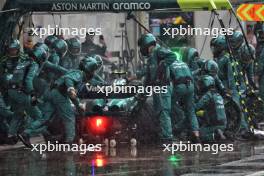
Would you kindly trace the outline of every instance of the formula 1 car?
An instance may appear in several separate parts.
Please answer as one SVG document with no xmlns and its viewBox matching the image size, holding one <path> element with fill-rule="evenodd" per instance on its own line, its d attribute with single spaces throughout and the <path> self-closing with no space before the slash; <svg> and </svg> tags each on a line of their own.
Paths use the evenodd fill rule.
<svg viewBox="0 0 264 176">
<path fill-rule="evenodd" d="M 104 95 L 100 95 L 96 92 L 87 91 L 89 88 L 86 87 L 79 92 L 79 97 L 93 98 L 91 99 L 85 99 L 87 110 L 84 117 L 78 119 L 78 136 L 79 142 L 95 142 L 99 143 L 103 142 L 111 147 L 115 147 L 117 143 L 126 143 L 130 142 L 132 147 L 133 146 L 137 145 L 137 140 L 141 143 L 151 142 L 150 140 L 156 139 L 157 132 L 156 129 L 157 124 L 153 118 L 154 116 L 154 111 L 150 102 L 144 95 L 132 93 L 122 94 L 111 94 L 107 97 Z M 139 83 L 132 83 L 128 84 L 127 80 L 123 78 L 119 77 L 113 81 L 113 85 L 131 85 L 135 86 Z"/>
<path fill-rule="evenodd" d="M 78 137 L 81 142 L 101 142 L 103 141 L 111 147 L 115 147 L 118 142 L 130 142 L 132 146 L 136 145 L 138 140 L 141 143 L 155 143 L 154 139 L 156 139 L 159 131 L 158 127 L 159 125 L 158 119 L 155 115 L 155 111 L 152 104 L 152 99 L 139 94 L 123 94 L 121 98 L 121 94 L 111 94 L 109 98 L 99 98 L 98 94 L 95 94 L 91 92 L 87 92 L 88 88 L 86 88 L 79 92 L 80 97 L 92 98 L 92 97 L 97 99 L 85 100 L 87 104 L 87 111 L 85 117 L 79 119 L 78 128 Z M 242 113 L 238 104 L 230 98 L 225 100 L 225 107 L 227 119 L 227 127 L 226 132 L 234 136 L 239 132 Z M 118 78 L 113 81 L 113 84 L 124 85 L 128 84 L 125 78 Z M 132 85 L 137 85 L 134 83 L 129 83 Z M 172 116 L 176 114 L 172 114 Z"/>
</svg>

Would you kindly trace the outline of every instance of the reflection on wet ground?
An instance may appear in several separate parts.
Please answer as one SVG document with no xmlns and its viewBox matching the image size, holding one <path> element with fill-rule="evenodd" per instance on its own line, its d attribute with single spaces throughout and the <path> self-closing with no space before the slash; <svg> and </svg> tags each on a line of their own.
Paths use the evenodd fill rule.
<svg viewBox="0 0 264 176">
<path fill-rule="evenodd" d="M 200 175 L 213 175 L 217 174 L 224 175 L 243 175 L 253 173 L 264 169 L 264 165 L 259 163 L 264 163 L 264 142 L 249 142 L 245 143 L 236 143 L 234 152 L 220 152 L 214 155 L 209 152 L 182 152 L 172 155 L 166 152 L 162 152 L 163 148 L 159 147 L 151 147 L 143 146 L 136 148 L 132 148 L 125 145 L 118 148 L 104 149 L 103 152 L 96 153 L 92 152 L 82 155 L 76 152 L 49 152 L 41 155 L 37 152 L 31 152 L 30 150 L 22 148 L 2 151 L 0 151 L 0 175 L 5 176 L 5 175 L 36 176 L 44 176 L 48 175 L 65 176 L 90 175 L 102 176 L 105 175 L 125 175 L 142 176 L 146 175 L 165 176 L 170 176 L 186 174 L 195 176 Z M 239 160 L 240 164 L 235 163 Z"/>
</svg>

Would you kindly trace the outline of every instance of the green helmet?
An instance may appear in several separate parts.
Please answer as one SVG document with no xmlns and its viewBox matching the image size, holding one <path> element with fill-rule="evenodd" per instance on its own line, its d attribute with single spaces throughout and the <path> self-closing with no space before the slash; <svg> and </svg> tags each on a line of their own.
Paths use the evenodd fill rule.
<svg viewBox="0 0 264 176">
<path fill-rule="evenodd" d="M 210 47 L 212 51 L 213 55 L 217 57 L 220 54 L 227 49 L 227 43 L 225 37 L 226 36 L 220 35 L 216 38 L 212 38 L 210 43 Z"/>
<path fill-rule="evenodd" d="M 151 53 L 148 53 L 148 50 L 149 46 L 156 45 L 156 39 L 154 35 L 150 33 L 146 34 L 143 34 L 138 41 L 138 46 L 140 47 L 140 51 L 143 56 L 147 56 Z"/>
<path fill-rule="evenodd" d="M 53 35 L 50 35 L 46 37 L 44 41 L 45 44 L 50 48 L 51 48 L 53 43 L 54 43 L 54 41 L 58 39 L 57 37 Z"/>
<path fill-rule="evenodd" d="M 241 47 L 244 42 L 244 38 L 242 32 L 240 31 L 235 31 L 231 37 L 230 38 L 230 44 L 232 48 L 237 50 L 238 49 Z"/>
<path fill-rule="evenodd" d="M 48 54 L 44 48 L 39 47 L 34 49 L 33 48 L 33 52 L 32 50 L 31 56 L 36 62 L 40 63 L 45 62 L 46 58 L 47 60 Z"/>
<path fill-rule="evenodd" d="M 203 69 L 205 64 L 207 60 L 203 58 L 200 58 L 196 60 L 197 66 L 202 69 Z"/>
<path fill-rule="evenodd" d="M 188 59 L 186 60 L 195 60 L 192 58 L 199 57 L 199 54 L 196 48 L 189 48 L 187 56 Z"/>
<path fill-rule="evenodd" d="M 64 56 L 68 49 L 68 46 L 66 42 L 62 39 L 58 39 L 54 41 L 52 45 L 52 49 L 56 51 L 55 52 L 61 56 L 62 57 Z"/>
<path fill-rule="evenodd" d="M 67 40 L 68 48 L 69 53 L 72 55 L 79 55 L 81 50 L 81 43 L 79 39 L 75 38 L 71 38 Z"/>
<path fill-rule="evenodd" d="M 196 48 L 190 48 L 188 52 L 188 58 L 199 57 L 199 54 Z"/>
<path fill-rule="evenodd" d="M 79 65 L 79 69 L 85 72 L 86 73 L 94 73 L 99 67 L 97 60 L 93 57 L 87 57 L 81 60 Z"/>
<path fill-rule="evenodd" d="M 8 43 L 7 50 L 7 54 L 10 58 L 14 58 L 18 57 L 20 49 L 20 44 L 19 40 L 15 39 L 13 39 Z"/>
<path fill-rule="evenodd" d="M 243 63 L 248 64 L 246 63 L 251 63 L 253 61 L 252 59 L 252 55 L 254 60 L 255 55 L 255 48 L 250 44 L 249 43 L 249 47 L 245 44 L 243 45 L 242 46 L 239 51 L 241 52 L 239 52 L 240 56 L 240 61 Z"/>
<path fill-rule="evenodd" d="M 204 71 L 211 76 L 214 76 L 212 77 L 216 76 L 219 70 L 218 65 L 213 59 L 210 59 L 206 61 L 204 67 Z"/>
<path fill-rule="evenodd" d="M 37 48 L 43 48 L 48 54 L 49 52 L 49 48 L 46 44 L 41 42 L 37 42 L 33 47 L 33 50 Z"/>
<path fill-rule="evenodd" d="M 8 49 L 15 49 L 20 50 L 20 44 L 19 40 L 15 39 L 13 39 L 9 42 L 8 47 Z"/>
<path fill-rule="evenodd" d="M 211 88 L 214 88 L 215 86 L 215 80 L 212 76 L 208 75 L 203 75 L 199 80 L 199 87 L 202 92 L 206 91 Z"/>
</svg>

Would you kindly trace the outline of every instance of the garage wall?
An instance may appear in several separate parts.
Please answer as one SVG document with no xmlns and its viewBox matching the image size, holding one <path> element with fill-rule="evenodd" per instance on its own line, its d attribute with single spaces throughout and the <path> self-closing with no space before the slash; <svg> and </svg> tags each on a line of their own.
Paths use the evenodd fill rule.
<svg viewBox="0 0 264 176">
<path fill-rule="evenodd" d="M 200 12 L 195 12 L 194 17 L 195 27 L 207 28 L 208 26 L 211 13 L 210 11 L 198 11 Z M 201 55 L 201 57 L 206 58 L 212 58 L 212 56 L 210 48 L 210 44 L 211 36 L 208 36 L 205 44 L 204 49 Z M 200 54 L 205 37 L 206 36 L 196 36 L 195 39 L 195 46 L 198 50 Z M 223 11 L 218 11 L 220 16 L 223 20 L 226 27 L 228 27 L 230 18 L 229 12 Z M 230 27 L 236 29 L 240 29 L 236 21 L 235 17 L 232 17 Z M 216 28 L 221 28 L 217 19 L 215 19 L 213 27 Z"/>
<path fill-rule="evenodd" d="M 84 13 L 82 14 L 72 14 L 56 15 L 52 16 L 51 14 L 37 14 L 33 15 L 33 22 L 35 27 L 38 26 L 46 27 L 49 25 L 53 27 L 56 25 L 60 25 L 61 27 L 78 28 L 102 28 L 102 32 L 106 41 L 109 51 L 116 51 L 121 49 L 121 38 L 114 37 L 121 34 L 121 29 L 119 25 L 120 23 L 124 23 L 125 19 L 125 14 L 121 13 Z M 134 41 L 133 41 L 135 33 L 134 31 L 135 29 L 133 22 L 128 22 L 127 25 L 128 33 L 131 45 L 131 47 L 134 46 Z M 99 38 L 98 35 L 95 39 L 95 43 L 98 43 Z M 35 40 L 44 40 L 39 38 L 35 37 Z M 74 37 L 72 36 L 65 36 L 65 38 Z M 84 38 L 81 38 L 81 41 L 84 41 Z"/>
</svg>

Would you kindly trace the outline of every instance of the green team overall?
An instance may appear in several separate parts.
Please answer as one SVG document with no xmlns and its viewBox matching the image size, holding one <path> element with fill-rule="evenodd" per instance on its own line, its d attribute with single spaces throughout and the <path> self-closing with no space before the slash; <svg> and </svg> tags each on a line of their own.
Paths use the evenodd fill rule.
<svg viewBox="0 0 264 176">
<path fill-rule="evenodd" d="M 161 141 L 169 141 L 173 139 L 171 119 L 170 112 L 171 114 L 171 98 L 172 90 L 170 80 L 169 69 L 169 65 L 173 63 L 176 59 L 176 55 L 172 52 L 156 44 L 156 38 L 151 34 L 145 34 L 138 40 L 138 44 L 140 48 L 140 51 L 143 56 L 148 58 L 146 68 L 145 81 L 145 85 L 154 85 L 167 86 L 167 93 L 155 93 L 153 96 L 153 105 L 159 119 L 161 132 L 160 137 Z"/>
<path fill-rule="evenodd" d="M 243 79 L 244 74 L 242 72 L 241 62 L 241 48 L 244 43 L 244 40 L 242 32 L 236 30 L 230 38 L 230 45 L 232 49 L 234 56 L 232 56 L 236 59 L 237 63 L 236 65 L 238 77 L 240 83 L 239 88 L 241 93 L 245 93 L 244 92 L 246 88 L 245 83 Z"/>
<path fill-rule="evenodd" d="M 235 71 L 232 67 L 231 59 L 229 54 L 227 52 L 227 45 L 225 37 L 220 35 L 216 38 L 211 40 L 210 46 L 214 57 L 214 60 L 217 62 L 219 70 L 218 72 L 218 76 L 219 78 L 222 82 L 227 92 L 231 93 L 233 99 L 238 103 L 239 103 L 239 97 L 238 92 L 236 86 L 234 75 Z"/>
<path fill-rule="evenodd" d="M 60 39 L 55 40 L 52 44 L 51 49 L 51 53 L 48 59 L 49 62 L 55 65 L 59 65 L 60 61 L 64 56 L 66 53 L 68 49 L 68 45 L 67 44 L 64 40 Z M 51 84 L 56 78 L 56 75 L 53 73 L 47 73 L 47 78 Z"/>
<path fill-rule="evenodd" d="M 49 91 L 50 91 L 50 82 L 48 75 L 47 77 L 47 73 L 53 73 L 54 77 L 53 79 L 55 79 L 64 74 L 67 73 L 68 70 L 56 64 L 52 63 L 46 59 L 41 59 L 43 60 L 38 60 L 38 63 L 40 68 L 38 72 L 37 76 L 34 80 L 34 85 L 35 91 L 38 97 L 44 98 L 46 93 Z M 33 50 L 34 51 L 40 51 L 36 49 L 39 48 L 43 49 L 48 53 L 49 53 L 49 49 L 47 45 L 43 43 L 38 43 L 34 45 Z M 40 106 L 41 109 L 43 107 L 41 103 Z"/>
<path fill-rule="evenodd" d="M 44 117 L 38 121 L 35 122 L 20 135 L 22 140 L 26 146 L 30 147 L 29 137 L 34 134 L 38 133 L 42 133 L 46 130 L 45 124 L 51 117 L 55 112 L 62 120 L 64 126 L 64 130 L 65 137 L 64 142 L 69 143 L 73 143 L 75 136 L 75 116 L 73 108 L 71 105 L 71 101 L 75 105 L 77 109 L 84 110 L 84 108 L 79 102 L 76 91 L 81 84 L 85 83 L 91 79 L 95 71 L 98 67 L 96 60 L 93 58 L 89 57 L 82 60 L 80 64 L 80 70 L 73 70 L 69 71 L 64 75 L 55 81 L 55 86 L 50 92 L 46 99 L 46 100 L 49 105 L 45 106 L 46 109 L 43 110 Z"/>
<path fill-rule="evenodd" d="M 203 69 L 203 74 L 207 74 L 211 76 L 215 79 L 215 84 L 216 88 L 223 97 L 229 96 L 226 91 L 225 87 L 224 86 L 221 79 L 218 77 L 218 73 L 219 71 L 218 64 L 212 59 L 210 59 L 206 61 Z"/>
<path fill-rule="evenodd" d="M 215 80 L 212 76 L 206 75 L 204 75 L 200 78 L 199 83 L 199 87 L 200 91 L 204 94 L 202 96 L 195 105 L 195 109 L 199 118 L 201 119 L 198 119 L 202 122 L 200 128 L 200 132 L 201 140 L 204 141 L 208 141 L 210 142 L 221 139 L 222 140 L 226 139 L 223 133 L 225 131 L 227 122 L 226 116 L 225 112 L 224 101 L 222 97 L 217 91 L 215 88 Z"/>
<path fill-rule="evenodd" d="M 39 119 L 43 116 L 41 112 L 37 106 L 35 106 L 35 100 L 36 100 L 34 88 L 33 83 L 34 78 L 35 78 L 38 71 L 39 67 L 38 63 L 36 61 L 36 57 L 33 53 L 32 56 L 28 57 L 24 59 L 19 59 L 16 67 L 14 70 L 12 79 L 11 79 L 9 84 L 8 95 L 9 101 L 14 112 L 14 115 L 10 123 L 9 135 L 13 136 L 17 134 L 22 121 L 25 115 L 29 116 L 31 118 L 35 119 Z M 47 53 L 43 50 L 45 52 L 43 52 L 46 57 Z"/>
<path fill-rule="evenodd" d="M 52 46 L 55 40 L 56 41 L 58 38 L 57 37 L 53 35 L 50 35 L 46 37 L 44 41 L 44 45 L 45 44 L 50 48 L 48 49 L 52 49 Z"/>
<path fill-rule="evenodd" d="M 39 79 L 39 74 L 43 66 L 42 62 L 44 62 L 48 57 L 47 47 L 45 44 L 38 46 L 39 44 L 38 45 L 33 47 L 33 51 L 30 53 L 30 57 L 37 63 L 39 69 L 36 71 L 32 84 L 34 91 L 32 94 L 31 104 L 34 108 L 39 110 L 43 106 L 39 106 L 38 99 L 43 98 L 41 97 L 44 90 L 45 90 L 49 91 L 48 86 L 47 84 L 43 84 Z M 27 128 L 36 126 L 37 125 L 33 122 L 40 121 L 42 118 L 43 120 L 43 115 L 41 112 L 41 117 L 39 114 L 38 118 L 34 118 L 26 127 Z M 18 137 L 24 144 L 26 142 L 19 132 Z M 38 88 L 42 87 L 41 88 L 41 89 Z M 42 90 L 43 92 L 41 92 Z"/>
<path fill-rule="evenodd" d="M 18 61 L 22 59 L 22 60 L 27 58 L 27 55 L 21 52 L 20 49 L 20 42 L 16 39 L 12 39 L 9 43 L 7 49 L 7 54 L 0 59 L 0 77 L 3 84 L 1 84 L 2 93 L 5 99 L 7 98 L 7 94 L 8 84 L 9 80 L 12 78 L 14 69 L 15 69 L 18 63 Z"/>
<path fill-rule="evenodd" d="M 54 77 L 53 79 L 55 79 L 64 74 L 67 73 L 68 70 L 58 65 L 52 63 L 46 58 L 41 58 L 37 60 L 40 68 L 33 82 L 35 91 L 36 97 L 38 97 L 37 105 L 41 111 L 43 111 L 48 108 L 49 104 L 47 103 L 46 102 L 49 95 L 51 83 L 50 82 L 50 77 L 48 77 L 47 73 L 53 73 Z M 49 49 L 47 45 L 42 43 L 38 43 L 32 48 L 34 48 L 34 52 L 39 55 L 41 50 L 37 50 L 40 48 L 40 49 L 44 49 L 47 53 L 49 53 Z M 31 128 L 38 128 L 39 124 L 38 122 L 40 122 L 44 119 L 36 119 L 30 123 Z M 49 133 L 47 132 L 48 133 L 43 133 L 45 140 L 47 140 L 51 137 Z M 46 118 L 43 115 L 42 118 Z"/>
<path fill-rule="evenodd" d="M 38 64 L 40 69 L 38 71 L 33 81 L 34 93 L 40 102 L 36 100 L 35 104 L 38 106 L 41 111 L 44 111 L 49 106 L 47 102 L 46 104 L 45 102 L 48 98 L 50 90 L 50 84 L 47 79 L 46 77 L 46 73 L 54 73 L 56 76 L 66 74 L 68 70 L 60 66 L 53 64 L 47 60 L 48 56 L 47 52 L 48 53 L 49 49 L 46 44 L 41 43 L 37 43 L 33 48 L 32 56 Z M 45 117 L 41 115 L 41 119 L 36 119 L 30 123 L 29 127 L 32 128 L 38 128 L 40 123 L 36 123 L 43 121 Z M 24 141 L 28 138 L 24 139 L 22 135 L 19 135 L 19 136 L 23 143 L 28 143 Z"/>
<path fill-rule="evenodd" d="M 67 69 L 78 69 L 80 60 L 81 45 L 80 41 L 76 38 L 69 38 L 71 39 L 67 40 L 68 48 L 68 50 L 66 54 L 60 61 L 60 65 L 63 67 Z"/>
<path fill-rule="evenodd" d="M 8 133 L 9 131 L 9 125 L 6 120 L 8 119 L 8 123 L 12 119 L 11 114 L 13 114 L 8 107 L 9 103 L 8 98 L 8 93 L 9 83 L 13 76 L 13 73 L 18 63 L 18 61 L 22 59 L 22 60 L 27 58 L 28 57 L 24 53 L 20 52 L 20 42 L 16 39 L 11 39 L 11 40 L 8 44 L 7 50 L 6 52 L 7 54 L 1 58 L 0 67 L 0 79 L 2 84 L 0 85 L 1 91 L 1 112 L 2 112 L 1 116 L 3 121 L 2 126 L 3 131 Z M 16 143 L 17 139 L 15 135 L 10 135 L 10 143 Z"/>
<path fill-rule="evenodd" d="M 238 64 L 239 62 L 238 68 L 241 74 L 242 73 L 244 74 L 239 78 L 241 78 L 240 85 L 240 90 L 242 94 L 242 96 L 246 96 L 246 92 L 244 91 L 248 90 L 247 91 L 251 89 L 255 90 L 257 89 L 254 80 L 254 61 L 253 61 L 250 53 L 255 54 L 255 50 L 253 46 L 251 44 L 250 47 L 250 51 L 248 48 L 246 45 L 247 44 L 245 44 L 241 46 L 239 53 L 240 54 L 239 57 Z M 243 135 L 243 134 L 247 132 L 249 128 L 248 122 L 246 122 L 245 115 L 243 119 L 242 117 L 241 131 L 242 137 Z M 250 108 L 252 107 L 248 107 L 246 108 Z M 244 76 L 244 80 L 243 78 Z"/>
<path fill-rule="evenodd" d="M 245 58 L 242 53 L 243 51 L 245 55 L 246 54 L 245 52 L 249 53 L 248 49 L 245 49 L 246 44 L 244 44 L 244 40 L 242 32 L 238 31 L 235 31 L 231 37 L 230 39 L 230 43 L 234 53 L 233 52 L 235 60 L 237 61 L 236 66 L 236 74 L 238 75 L 239 89 L 239 94 L 243 96 L 245 96 L 246 87 L 246 83 L 244 78 L 247 77 L 248 81 L 252 86 L 253 87 L 255 87 L 253 79 L 254 75 L 254 66 L 253 62 L 249 61 L 251 62 L 246 61 L 249 59 L 251 60 L 251 56 L 248 54 L 247 54 L 246 58 Z M 247 121 L 246 123 L 245 115 L 247 114 L 243 114 L 241 121 L 241 134 L 243 135 L 244 132 L 248 131 L 249 127 Z M 241 109 L 242 107 L 240 103 Z M 244 57 L 242 58 L 241 58 L 242 56 Z"/>
<path fill-rule="evenodd" d="M 173 102 L 178 102 L 176 103 L 175 104 L 175 109 L 177 115 L 179 115 L 179 109 L 183 111 L 185 116 L 185 118 L 181 120 L 175 120 L 179 122 L 180 123 L 177 123 L 176 131 L 182 132 L 184 129 L 188 129 L 188 132 L 191 132 L 191 140 L 196 143 L 200 141 L 199 136 L 199 125 L 195 114 L 194 107 L 194 81 L 190 70 L 186 63 L 183 62 L 179 60 L 177 60 L 173 62 L 174 63 L 170 66 L 170 70 L 173 84 Z M 181 104 L 182 108 L 180 106 Z"/>
<path fill-rule="evenodd" d="M 46 44 L 42 44 L 40 45 L 34 46 L 34 50 L 33 50 L 38 59 L 36 60 L 39 65 L 40 68 L 34 80 L 33 84 L 35 91 L 36 97 L 38 97 L 37 105 L 41 111 L 43 111 L 48 108 L 45 106 L 49 106 L 49 104 L 44 102 L 46 101 L 50 91 L 50 83 L 47 77 L 47 73 L 52 73 L 57 77 L 66 73 L 67 73 L 68 70 L 58 65 L 52 63 L 47 60 L 47 57 L 40 57 L 43 49 L 47 52 L 48 54 L 49 50 Z M 35 122 L 43 121 L 38 119 L 37 119 L 33 121 L 32 121 L 30 125 L 33 128 L 38 127 L 38 123 Z M 44 136 L 46 140 L 47 138 L 45 137 L 50 137 L 47 132 Z M 42 118 L 44 118 L 43 115 Z"/>
<path fill-rule="evenodd" d="M 188 52 L 186 56 L 187 57 L 186 61 L 188 62 L 186 62 L 189 67 L 191 71 L 194 71 L 198 69 L 197 61 L 199 58 L 199 54 L 196 48 L 189 48 Z"/>
<path fill-rule="evenodd" d="M 255 54 L 255 50 L 253 46 L 251 45 L 249 45 L 249 50 L 248 47 L 247 48 L 246 44 L 243 44 L 240 49 L 239 52 L 239 61 L 238 59 L 239 65 L 239 70 L 244 74 L 244 78 L 246 77 L 247 79 L 242 79 L 242 83 L 241 87 L 243 91 L 245 91 L 247 85 L 251 86 L 251 88 L 256 89 L 256 86 L 254 80 L 254 61 L 250 54 L 251 53 L 252 53 L 254 58 Z M 246 83 L 247 82 L 249 83 Z"/>
</svg>

